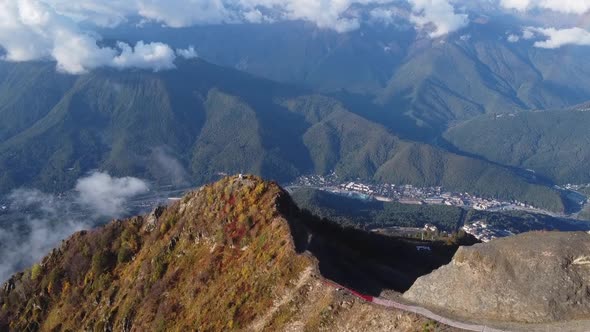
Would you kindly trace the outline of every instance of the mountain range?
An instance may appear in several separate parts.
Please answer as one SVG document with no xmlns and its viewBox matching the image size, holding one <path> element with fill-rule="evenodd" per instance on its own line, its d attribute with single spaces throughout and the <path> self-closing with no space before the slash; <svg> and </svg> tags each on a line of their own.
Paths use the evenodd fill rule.
<svg viewBox="0 0 590 332">
<path fill-rule="evenodd" d="M 590 1 L 522 0 L 207 0 L 62 1 L 58 0 L 0 1 L 0 331 L 302 331 L 590 331 L 590 129 Z"/>
<path fill-rule="evenodd" d="M 32 186 L 57 191 L 69 190 L 79 177 L 94 169 L 105 170 L 115 175 L 132 175 L 167 184 L 204 183 L 223 173 L 251 172 L 284 182 L 303 174 L 325 174 L 334 170 L 343 178 L 429 186 L 442 185 L 450 189 L 506 199 L 516 199 L 557 211 L 564 210 L 559 193 L 550 188 L 534 183 L 511 169 L 479 159 L 452 153 L 434 146 L 401 138 L 384 125 L 350 110 L 336 98 L 316 94 L 306 89 L 278 83 L 198 60 L 179 60 L 175 71 L 158 71 L 101 69 L 78 77 L 56 73 L 51 63 L 0 63 L 2 78 L 0 96 L 6 102 L 0 112 L 7 125 L 0 127 L 0 166 L 4 171 L 0 176 L 0 189 L 5 192 L 18 186 Z"/>
<path fill-rule="evenodd" d="M 441 38 L 432 38 L 416 31 L 408 20 L 400 19 L 389 24 L 366 24 L 357 30 L 347 33 L 340 33 L 303 22 L 279 22 L 272 25 L 273 29 L 257 24 L 244 24 L 201 26 L 179 29 L 164 28 L 156 25 L 138 27 L 128 26 L 100 31 L 107 38 L 123 38 L 132 42 L 145 38 L 146 28 L 151 39 L 165 41 L 177 47 L 183 47 L 184 43 L 192 43 L 203 59 L 220 65 L 234 68 L 276 81 L 298 85 L 325 93 L 345 92 L 368 97 L 378 108 L 384 108 L 384 114 L 380 115 L 383 125 L 394 127 L 400 119 L 409 119 L 419 128 L 433 128 L 437 133 L 455 122 L 469 119 L 482 114 L 505 113 L 528 110 L 562 108 L 590 100 L 589 81 L 590 67 L 585 59 L 588 55 L 587 48 L 568 46 L 558 49 L 542 49 L 534 46 L 534 40 L 508 41 L 508 34 L 519 34 L 522 27 L 532 23 L 510 16 L 491 13 L 486 16 L 479 11 L 470 14 L 475 18 L 471 25 Z"/>
</svg>

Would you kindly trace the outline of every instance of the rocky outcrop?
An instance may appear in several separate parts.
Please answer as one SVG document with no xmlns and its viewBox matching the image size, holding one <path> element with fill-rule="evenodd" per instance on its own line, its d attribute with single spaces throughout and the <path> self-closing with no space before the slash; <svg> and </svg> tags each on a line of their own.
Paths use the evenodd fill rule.
<svg viewBox="0 0 590 332">
<path fill-rule="evenodd" d="M 547 322 L 582 319 L 588 319 L 590 315 L 590 235 L 586 233 L 533 232 L 496 240 L 483 244 L 459 248 L 451 263 L 438 269 L 430 274 L 419 278 L 404 295 L 406 299 L 431 307 L 445 309 L 461 316 L 493 320 L 519 322 Z"/>
</svg>

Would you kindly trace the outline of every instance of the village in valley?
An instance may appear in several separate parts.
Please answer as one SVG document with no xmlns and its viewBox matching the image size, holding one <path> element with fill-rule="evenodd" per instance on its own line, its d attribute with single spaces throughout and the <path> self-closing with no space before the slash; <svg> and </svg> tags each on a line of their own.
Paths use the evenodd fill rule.
<svg viewBox="0 0 590 332">
<path fill-rule="evenodd" d="M 310 175 L 302 176 L 286 186 L 288 191 L 298 188 L 311 188 L 349 197 L 368 201 L 372 200 L 384 202 L 397 202 L 403 204 L 426 205 L 444 205 L 476 210 L 497 212 L 501 211 L 520 210 L 551 215 L 552 213 L 518 201 L 504 201 L 492 198 L 485 198 L 467 193 L 450 192 L 439 186 L 431 187 L 419 187 L 411 185 L 381 184 L 375 184 L 365 183 L 359 180 L 353 181 L 342 181 L 334 172 L 326 176 L 318 175 Z M 515 235 L 508 230 L 489 225 L 486 221 L 480 220 L 463 226 L 462 230 L 472 235 L 484 243 L 496 238 Z M 438 232 L 435 225 L 426 224 L 423 228 L 414 228 L 394 227 L 390 229 L 379 229 L 374 231 L 389 233 L 413 235 L 423 233 L 428 234 Z"/>
<path fill-rule="evenodd" d="M 518 201 L 503 201 L 496 199 L 479 197 L 473 194 L 465 193 L 450 192 L 439 186 L 433 187 L 418 187 L 411 185 L 381 184 L 370 184 L 359 181 L 341 181 L 335 173 L 326 176 L 318 175 L 311 175 L 301 176 L 287 186 L 287 188 L 297 188 L 306 187 L 326 191 L 337 194 L 365 200 L 374 200 L 386 202 L 398 202 L 404 204 L 412 204 L 421 205 L 425 204 L 454 206 L 478 210 L 486 210 L 495 211 L 515 209 L 520 209 L 535 210 L 535 207 Z"/>
</svg>

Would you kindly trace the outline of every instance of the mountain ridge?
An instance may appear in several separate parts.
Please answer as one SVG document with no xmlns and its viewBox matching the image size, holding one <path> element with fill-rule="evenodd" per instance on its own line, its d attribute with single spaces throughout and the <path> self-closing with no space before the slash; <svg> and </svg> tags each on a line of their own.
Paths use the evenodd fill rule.
<svg viewBox="0 0 590 332">
<path fill-rule="evenodd" d="M 46 331 L 76 329 L 139 331 L 143 330 L 196 329 L 210 331 L 254 329 L 269 331 L 282 330 L 299 325 L 312 330 L 346 329 L 356 331 L 367 329 L 386 331 L 395 328 L 410 331 L 432 324 L 414 315 L 371 306 L 323 281 L 324 273 L 335 275 L 333 268 L 350 264 L 362 271 L 369 267 L 365 259 L 333 254 L 353 253 L 355 249 L 343 244 L 347 232 L 322 223 L 320 219 L 306 220 L 310 216 L 298 210 L 284 191 L 275 184 L 253 176 L 232 176 L 193 191 L 169 207 L 156 209 L 149 215 L 114 221 L 101 228 L 76 233 L 32 268 L 12 276 L 0 290 L 0 327 L 9 331 L 32 330 Z M 426 263 L 423 270 L 412 268 L 421 275 L 441 264 L 423 256 L 419 261 Z M 327 238 L 342 231 L 343 238 Z M 398 279 L 405 269 L 398 263 Z M 416 277 L 410 269 L 406 277 Z M 406 250 L 416 251 L 410 243 Z"/>
</svg>

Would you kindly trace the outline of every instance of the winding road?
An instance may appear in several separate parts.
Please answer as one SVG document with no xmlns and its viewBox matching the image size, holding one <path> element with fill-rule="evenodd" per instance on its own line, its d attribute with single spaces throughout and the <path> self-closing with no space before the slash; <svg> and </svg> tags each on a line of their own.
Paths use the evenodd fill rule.
<svg viewBox="0 0 590 332">
<path fill-rule="evenodd" d="M 447 318 L 437 314 L 425 308 L 417 306 L 403 304 L 403 303 L 363 294 L 338 284 L 331 281 L 325 280 L 325 282 L 335 287 L 343 289 L 350 293 L 361 300 L 388 308 L 392 308 L 420 315 L 445 325 L 468 331 L 489 332 L 507 332 L 507 330 L 502 330 L 493 328 L 483 325 L 479 325 L 466 323 Z"/>
</svg>

